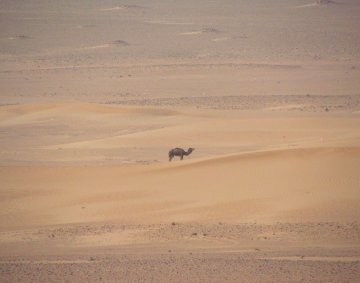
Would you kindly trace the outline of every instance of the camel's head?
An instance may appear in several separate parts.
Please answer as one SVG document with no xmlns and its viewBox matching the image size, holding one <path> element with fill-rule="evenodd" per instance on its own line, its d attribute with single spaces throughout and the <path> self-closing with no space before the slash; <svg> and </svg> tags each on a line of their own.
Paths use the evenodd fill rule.
<svg viewBox="0 0 360 283">
<path fill-rule="evenodd" d="M 189 154 L 195 150 L 194 148 L 189 148 L 188 151 Z"/>
</svg>

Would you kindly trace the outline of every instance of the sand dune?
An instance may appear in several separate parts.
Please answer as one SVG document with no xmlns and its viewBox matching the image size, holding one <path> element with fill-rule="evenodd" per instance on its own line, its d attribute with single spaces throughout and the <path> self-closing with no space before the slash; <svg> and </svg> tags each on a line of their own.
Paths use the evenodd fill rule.
<svg viewBox="0 0 360 283">
<path fill-rule="evenodd" d="M 358 189 L 360 180 L 357 173 L 360 166 L 360 148 L 314 148 L 251 153 L 198 160 L 147 166 L 119 166 L 53 168 L 37 167 L 1 167 L 2 201 L 1 227 L 12 227 L 102 221 L 120 221 L 124 223 L 138 222 L 145 223 L 159 223 L 175 221 L 195 222 L 199 221 L 214 222 L 221 221 L 244 222 L 248 221 L 269 222 L 280 220 L 293 221 L 323 221 L 356 220 L 360 216 L 359 195 Z"/>
<path fill-rule="evenodd" d="M 358 123 L 353 114 L 331 114 L 320 113 L 313 116 L 301 115 L 290 116 L 283 118 L 280 113 L 261 111 L 248 116 L 237 112 L 176 108 L 132 106 L 115 106 L 81 103 L 50 103 L 45 104 L 11 105 L 0 107 L 1 147 L 2 165 L 50 164 L 67 165 L 94 163 L 112 162 L 112 164 L 166 162 L 168 149 L 175 146 L 196 147 L 196 153 L 188 158 L 201 158 L 234 153 L 242 153 L 258 151 L 302 148 L 358 146 L 359 140 Z"/>
</svg>

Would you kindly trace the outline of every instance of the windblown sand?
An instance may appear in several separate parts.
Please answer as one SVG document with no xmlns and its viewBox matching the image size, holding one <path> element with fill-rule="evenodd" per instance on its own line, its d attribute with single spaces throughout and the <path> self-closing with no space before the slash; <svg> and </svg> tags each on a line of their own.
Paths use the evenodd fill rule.
<svg viewBox="0 0 360 283">
<path fill-rule="evenodd" d="M 79 1 L 63 6 L 62 2 L 40 1 L 1 1 L 0 9 L 0 282 L 360 282 L 360 56 L 360 4 L 354 0 L 324 1 L 286 0 L 254 1 L 137 1 Z M 195 148 L 191 155 L 168 162 L 168 150 L 174 147 Z"/>
</svg>

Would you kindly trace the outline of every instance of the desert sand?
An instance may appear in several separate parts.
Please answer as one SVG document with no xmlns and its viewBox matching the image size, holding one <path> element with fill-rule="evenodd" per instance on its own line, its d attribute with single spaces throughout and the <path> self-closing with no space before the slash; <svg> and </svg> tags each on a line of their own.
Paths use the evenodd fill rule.
<svg viewBox="0 0 360 283">
<path fill-rule="evenodd" d="M 355 0 L 320 1 L 303 0 L 239 1 L 84 1 L 70 2 L 37 0 L 33 1 L 0 1 L 0 282 L 360 282 L 360 68 L 360 3 Z M 196 148 L 191 155 L 168 162 L 168 151 L 173 147 Z"/>
</svg>

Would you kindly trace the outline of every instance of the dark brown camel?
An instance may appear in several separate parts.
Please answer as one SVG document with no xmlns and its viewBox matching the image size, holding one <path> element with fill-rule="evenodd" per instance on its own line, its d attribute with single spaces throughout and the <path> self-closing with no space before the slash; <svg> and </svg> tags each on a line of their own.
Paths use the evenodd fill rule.
<svg viewBox="0 0 360 283">
<path fill-rule="evenodd" d="M 189 148 L 187 152 L 184 149 L 180 148 L 174 148 L 170 150 L 168 156 L 169 154 L 169 161 L 171 161 L 172 160 L 174 156 L 180 156 L 180 159 L 183 160 L 183 156 L 185 155 L 186 156 L 190 155 L 194 150 L 194 148 Z"/>
</svg>

